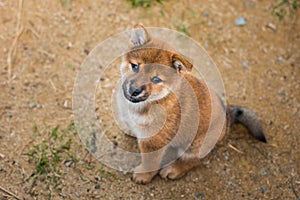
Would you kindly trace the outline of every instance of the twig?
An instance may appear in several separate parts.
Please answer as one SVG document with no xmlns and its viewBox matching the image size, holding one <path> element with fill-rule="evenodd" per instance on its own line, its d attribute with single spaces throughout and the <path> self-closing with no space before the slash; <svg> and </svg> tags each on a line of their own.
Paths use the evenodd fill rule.
<svg viewBox="0 0 300 200">
<path fill-rule="evenodd" d="M 239 153 L 244 154 L 244 152 L 243 152 L 232 145 L 230 144 L 228 144 L 228 146 Z"/>
<path fill-rule="evenodd" d="M 293 177 L 291 177 L 290 182 L 292 191 L 296 197 L 296 198 L 300 198 L 299 197 L 295 189 L 293 182 Z"/>
<path fill-rule="evenodd" d="M 13 41 L 9 51 L 8 54 L 7 60 L 8 68 L 8 80 L 12 79 L 11 78 L 12 62 L 13 53 L 14 55 L 16 48 L 16 47 L 18 40 L 22 34 L 24 29 L 23 24 L 21 22 L 22 13 L 23 5 L 23 0 L 19 0 L 19 6 L 17 18 L 16 35 Z"/>
<path fill-rule="evenodd" d="M 21 148 L 20 146 L 20 149 L 17 150 L 20 151 L 20 154 L 24 154 L 23 153 L 25 149 L 26 148 L 33 143 L 33 140 L 28 141 L 25 145 L 24 144 Z"/>
<path fill-rule="evenodd" d="M 33 28 L 29 27 L 27 27 L 27 30 L 30 30 L 33 34 L 35 36 L 38 38 L 40 38 L 40 36 Z"/>
<path fill-rule="evenodd" d="M 49 81 L 55 92 L 57 91 L 57 89 L 54 84 L 52 80 L 50 78 Z"/>
<path fill-rule="evenodd" d="M 17 196 L 13 193 L 7 190 L 1 186 L 0 185 L 0 190 L 1 190 L 9 195 L 14 197 L 15 198 L 19 200 L 23 200 Z"/>
</svg>

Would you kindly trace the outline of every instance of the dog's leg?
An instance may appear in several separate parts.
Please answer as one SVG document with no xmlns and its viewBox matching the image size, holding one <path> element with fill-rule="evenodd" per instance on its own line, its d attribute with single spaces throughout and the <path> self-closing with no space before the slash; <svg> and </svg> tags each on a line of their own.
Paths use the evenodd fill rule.
<svg viewBox="0 0 300 200">
<path fill-rule="evenodd" d="M 161 149 L 160 150 L 156 147 L 158 146 L 154 147 L 151 145 L 156 143 L 153 142 L 155 141 L 146 140 L 142 141 L 139 141 L 139 147 L 141 154 L 142 159 L 141 160 L 141 164 L 135 168 L 134 173 L 132 179 L 135 182 L 139 184 L 145 184 L 149 183 L 152 179 L 158 172 L 160 168 L 160 164 L 165 150 Z"/>
<path fill-rule="evenodd" d="M 188 160 L 184 160 L 181 158 L 180 158 L 173 163 L 167 166 L 160 171 L 160 176 L 163 178 L 176 179 L 181 177 L 184 175 L 193 168 L 198 166 L 202 163 L 201 162 L 199 158 L 189 158 Z"/>
</svg>

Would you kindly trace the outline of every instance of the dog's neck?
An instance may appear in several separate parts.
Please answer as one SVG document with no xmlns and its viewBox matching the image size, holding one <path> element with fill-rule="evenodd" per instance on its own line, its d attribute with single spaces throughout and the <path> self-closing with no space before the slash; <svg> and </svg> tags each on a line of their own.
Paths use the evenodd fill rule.
<svg viewBox="0 0 300 200">
<path fill-rule="evenodd" d="M 142 102 L 136 103 L 128 102 L 129 108 L 132 111 L 136 114 L 140 114 L 142 115 L 148 112 L 148 111 L 150 107 L 150 103 L 146 102 Z"/>
</svg>

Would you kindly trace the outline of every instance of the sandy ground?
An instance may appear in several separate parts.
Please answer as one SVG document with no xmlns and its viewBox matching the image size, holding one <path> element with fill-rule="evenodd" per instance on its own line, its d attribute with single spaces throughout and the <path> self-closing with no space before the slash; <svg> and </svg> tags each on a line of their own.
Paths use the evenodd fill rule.
<svg viewBox="0 0 300 200">
<path fill-rule="evenodd" d="M 292 16 L 280 21 L 269 12 L 275 1 L 237 0 L 230 1 L 210 0 L 200 2 L 195 0 L 181 1 L 164 1 L 163 5 L 156 3 L 150 8 L 132 8 L 128 2 L 103 0 L 95 1 L 57 1 L 32 1 L 24 0 L 20 14 L 18 1 L 1 0 L 0 5 L 0 95 L 0 199 L 165 199 L 300 199 L 300 137 L 299 132 L 300 88 L 300 33 L 299 11 Z M 77 70 L 88 53 L 100 42 L 112 35 L 131 28 L 135 23 L 142 23 L 146 26 L 171 28 L 186 27 L 187 32 L 205 48 L 218 66 L 223 78 L 228 102 L 249 107 L 257 111 L 263 124 L 268 143 L 264 144 L 252 139 L 242 127 L 234 127 L 226 140 L 203 161 L 203 165 L 176 181 L 163 180 L 158 176 L 148 186 L 137 185 L 131 182 L 130 175 L 105 167 L 95 159 L 89 159 L 81 142 L 72 125 L 72 92 Z M 233 25 L 239 16 L 243 16 L 247 21 L 246 26 L 240 27 Z M 43 164 L 45 172 L 38 174 L 43 159 L 47 161 Z M 101 80 L 107 85 L 114 81 L 108 78 Z M 14 47 L 14 41 L 19 30 L 20 34 Z M 127 139 L 130 145 L 135 143 Z M 11 65 L 6 61 L 11 58 Z"/>
</svg>

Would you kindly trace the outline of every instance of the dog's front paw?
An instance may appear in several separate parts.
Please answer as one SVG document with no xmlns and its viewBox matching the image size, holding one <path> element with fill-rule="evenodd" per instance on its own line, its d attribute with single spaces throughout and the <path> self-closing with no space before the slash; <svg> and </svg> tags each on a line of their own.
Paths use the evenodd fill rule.
<svg viewBox="0 0 300 200">
<path fill-rule="evenodd" d="M 159 175 L 163 178 L 173 179 L 172 180 L 182 177 L 185 173 L 186 172 L 175 165 L 173 164 L 170 165 L 162 169 L 159 174 L 161 174 Z"/>
<path fill-rule="evenodd" d="M 139 166 L 135 168 L 132 178 L 132 182 L 133 181 L 138 184 L 146 184 L 150 182 L 151 182 L 152 178 L 157 174 L 157 171 L 149 172 L 142 172 L 144 171 L 142 165 L 139 165 Z"/>
<path fill-rule="evenodd" d="M 148 173 L 134 173 L 132 177 L 132 181 L 133 181 L 138 184 L 146 184 L 150 182 L 151 182 L 151 181 L 153 177 L 154 176 L 150 173 L 152 172 Z"/>
</svg>

